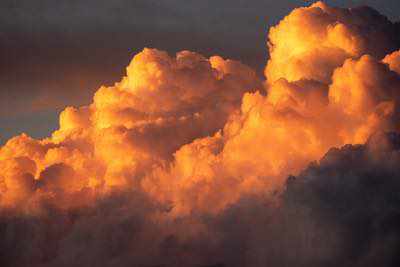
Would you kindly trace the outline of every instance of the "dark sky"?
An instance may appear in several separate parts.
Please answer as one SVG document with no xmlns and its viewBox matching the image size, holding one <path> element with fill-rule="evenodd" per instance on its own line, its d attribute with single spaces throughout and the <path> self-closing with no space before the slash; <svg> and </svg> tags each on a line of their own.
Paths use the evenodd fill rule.
<svg viewBox="0 0 400 267">
<path fill-rule="evenodd" d="M 13 0 L 1 0 L 0 8 L 0 145 L 10 137 L 23 131 L 35 137 L 43 137 L 57 127 L 58 113 L 67 105 L 80 105 L 90 103 L 93 92 L 102 84 L 112 84 L 120 79 L 132 57 L 144 47 L 154 47 L 173 53 L 184 49 L 197 51 L 207 56 L 215 54 L 240 60 L 254 67 L 261 73 L 267 57 L 265 42 L 268 27 L 276 23 L 292 9 L 299 6 L 307 5 L 312 1 L 264 0 L 158 0 L 116 0 L 112 1 L 98 0 L 81 1 L 75 0 Z M 370 5 L 394 21 L 400 19 L 400 0 L 359 0 L 347 1 L 325 1 L 331 5 L 346 6 Z"/>
</svg>

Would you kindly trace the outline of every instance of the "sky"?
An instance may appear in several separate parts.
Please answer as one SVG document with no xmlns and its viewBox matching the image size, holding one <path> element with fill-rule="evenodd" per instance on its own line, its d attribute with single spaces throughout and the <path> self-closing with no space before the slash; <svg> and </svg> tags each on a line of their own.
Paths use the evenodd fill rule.
<svg viewBox="0 0 400 267">
<path fill-rule="evenodd" d="M 311 3 L 304 1 L 122 1 L 19 1 L 0 3 L 0 267 L 46 266 L 231 267 L 326 267 L 330 266 L 353 267 L 400 266 L 400 83 L 400 25 L 398 1 L 332 1 Z"/>
<path fill-rule="evenodd" d="M 90 103 L 92 94 L 102 85 L 111 85 L 119 80 L 133 56 L 145 47 L 157 48 L 173 54 L 182 50 L 195 51 L 207 56 L 218 54 L 226 58 L 236 59 L 256 69 L 261 77 L 267 57 L 266 38 L 269 26 L 274 25 L 291 10 L 296 7 L 310 4 L 310 1 L 236 0 L 199 1 L 193 0 L 177 0 L 159 1 L 151 0 L 81 1 L 21 0 L 17 1 L 3 0 L 0 5 L 0 145 L 12 136 L 24 132 L 36 138 L 44 137 L 58 127 L 58 113 L 66 106 Z M 360 0 L 358 1 L 325 1 L 329 4 L 344 7 L 364 5 L 370 5 L 394 21 L 400 19 L 400 3 L 395 0 L 372 1 Z"/>
</svg>

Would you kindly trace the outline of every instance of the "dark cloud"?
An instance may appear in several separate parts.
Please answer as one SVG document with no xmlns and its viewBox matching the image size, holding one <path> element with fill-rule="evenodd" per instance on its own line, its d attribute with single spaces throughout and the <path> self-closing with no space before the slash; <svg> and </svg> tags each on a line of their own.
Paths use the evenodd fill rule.
<svg viewBox="0 0 400 267">
<path fill-rule="evenodd" d="M 296 178 L 292 177 L 288 182 L 288 188 L 284 195 L 285 202 L 284 210 L 295 210 L 300 215 L 293 218 L 296 222 L 307 222 L 314 228 L 304 231 L 311 235 L 308 240 L 302 241 L 311 248 L 327 248 L 334 253 L 325 258 L 326 266 L 398 266 L 400 259 L 397 252 L 397 248 L 400 243 L 400 230 L 399 226 L 400 218 L 400 198 L 398 194 L 400 187 L 400 135 L 396 133 L 383 134 L 379 132 L 370 138 L 366 145 L 347 145 L 340 149 L 333 148 L 317 163 L 312 164 Z M 311 263 L 309 257 L 304 263 Z"/>
</svg>

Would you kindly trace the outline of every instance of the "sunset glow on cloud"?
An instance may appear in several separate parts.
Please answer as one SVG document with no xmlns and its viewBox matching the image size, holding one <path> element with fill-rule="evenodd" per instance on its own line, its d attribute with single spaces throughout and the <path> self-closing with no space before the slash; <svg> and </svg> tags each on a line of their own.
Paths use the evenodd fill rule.
<svg viewBox="0 0 400 267">
<path fill-rule="evenodd" d="M 339 249 L 347 239 L 338 233 L 348 224 L 324 224 L 318 228 L 308 223 L 317 215 L 292 214 L 295 205 L 318 205 L 320 195 L 314 192 L 314 187 L 323 186 L 324 171 L 330 166 L 340 169 L 346 163 L 341 158 L 351 154 L 352 166 L 359 166 L 364 159 L 394 176 L 398 175 L 399 152 L 392 139 L 381 133 L 399 131 L 400 71 L 400 42 L 393 36 L 398 26 L 370 8 L 349 9 L 335 8 L 319 2 L 307 7 L 297 8 L 269 30 L 268 46 L 270 58 L 266 63 L 264 80 L 259 78 L 253 69 L 237 61 L 215 56 L 208 58 L 194 52 L 182 51 L 172 56 L 161 50 L 146 48 L 134 56 L 121 80 L 113 86 L 99 88 L 88 106 L 66 107 L 59 117 L 59 128 L 47 138 L 36 140 L 24 134 L 11 138 L 0 150 L 0 207 L 3 222 L 16 227 L 5 231 L 16 233 L 3 246 L 7 249 L 25 237 L 17 235 L 20 226 L 30 233 L 32 245 L 14 265 L 23 266 L 29 262 L 34 266 L 208 266 L 267 266 L 287 266 L 299 260 L 299 266 L 324 266 L 331 259 L 339 260 L 343 252 Z M 290 224 L 287 218 L 298 218 L 298 226 L 328 239 L 327 243 L 315 249 L 303 247 L 296 257 L 290 253 L 274 254 L 270 241 L 283 249 L 291 243 L 302 246 L 306 241 L 293 230 L 283 229 Z M 379 244 L 372 241 L 371 250 L 360 252 L 359 258 L 346 258 L 348 266 L 365 266 Z M 238 242 L 246 252 L 240 256 L 229 250 L 231 242 Z M 288 179 L 290 175 L 299 176 L 305 183 L 289 187 Z M 315 196 L 296 202 L 289 201 L 303 193 Z M 326 176 L 351 176 L 343 171 L 336 175 L 328 171 Z M 331 148 L 354 145 L 328 152 Z M 7 264 L 13 262 L 12 258 L 3 260 Z M 54 229 L 48 230 L 46 219 Z M 319 165 L 309 166 L 323 158 Z M 233 220 L 239 220 L 235 225 L 228 224 Z M 55 246 L 46 249 L 46 242 Z M 387 159 L 391 164 L 379 164 Z M 309 212 L 302 206 L 300 212 Z"/>
</svg>

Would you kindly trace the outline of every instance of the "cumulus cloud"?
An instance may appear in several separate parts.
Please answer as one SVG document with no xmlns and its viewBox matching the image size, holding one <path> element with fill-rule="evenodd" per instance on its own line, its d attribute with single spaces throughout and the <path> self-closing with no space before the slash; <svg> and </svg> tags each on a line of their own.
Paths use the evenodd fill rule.
<svg viewBox="0 0 400 267">
<path fill-rule="evenodd" d="M 394 249 L 400 240 L 400 233 L 397 225 L 399 220 L 398 208 L 400 203 L 396 193 L 400 185 L 398 165 L 399 161 L 400 137 L 398 133 L 390 133 L 386 134 L 379 132 L 370 137 L 365 145 L 347 145 L 339 149 L 333 148 L 320 160 L 319 164 L 312 164 L 297 177 L 289 180 L 287 189 L 284 195 L 285 199 L 284 209 L 295 209 L 298 213 L 308 214 L 312 219 L 311 223 L 316 227 L 322 226 L 322 232 L 311 230 L 314 245 L 324 248 L 328 245 L 334 253 L 324 260 L 332 265 L 351 266 L 374 266 L 378 265 L 391 266 L 396 266 L 400 260 Z M 322 243 L 325 235 L 333 239 L 334 243 Z M 298 220 L 311 220 L 300 216 Z"/>
<path fill-rule="evenodd" d="M 365 145 L 347 145 L 339 149 L 333 148 L 317 163 L 313 163 L 299 175 L 288 179 L 283 192 L 277 197 L 278 203 L 259 196 L 244 196 L 211 217 L 197 210 L 178 219 L 170 215 L 170 207 L 161 205 L 139 191 L 131 190 L 98 198 L 89 206 L 75 206 L 68 209 L 61 209 L 50 206 L 39 215 L 27 216 L 9 211 L 0 217 L 0 231 L 3 237 L 0 242 L 1 263 L 5 266 L 72 266 L 98 265 L 103 266 L 298 266 L 374 266 L 381 264 L 385 266 L 397 266 L 399 260 L 396 248 L 400 238 L 398 226 L 398 213 L 399 199 L 396 192 L 400 189 L 398 163 L 399 165 L 400 135 L 393 133 L 387 134 L 379 133 L 372 136 Z"/>
<path fill-rule="evenodd" d="M 289 81 L 305 79 L 310 79 L 328 83 L 335 68 L 340 67 L 347 58 L 357 58 L 363 55 L 368 54 L 378 59 L 382 59 L 385 55 L 398 49 L 400 42 L 398 35 L 399 30 L 398 25 L 391 22 L 372 8 L 364 7 L 345 9 L 331 7 L 322 2 L 318 2 L 308 7 L 295 9 L 276 26 L 270 29 L 269 34 L 270 61 L 264 72 L 271 83 L 283 77 Z"/>
<path fill-rule="evenodd" d="M 78 108 L 68 107 L 60 115 L 60 128 L 49 137 L 43 140 L 35 140 L 25 135 L 18 136 L 12 139 L 1 149 L 0 158 L 6 160 L 18 157 L 26 157 L 34 162 L 36 170 L 33 174 L 38 181 L 46 180 L 45 184 L 59 184 L 50 178 L 42 178 L 56 176 L 55 180 L 61 182 L 60 186 L 69 188 L 63 191 L 79 190 L 85 187 L 93 188 L 129 185 L 134 186 L 142 175 L 155 164 L 160 164 L 171 159 L 174 152 L 181 146 L 198 138 L 210 135 L 222 128 L 231 113 L 239 107 L 242 93 L 262 88 L 262 84 L 252 69 L 236 61 L 224 59 L 218 56 L 207 59 L 200 55 L 189 51 L 183 51 L 171 58 L 167 53 L 153 49 L 145 49 L 134 57 L 127 69 L 127 76 L 113 87 L 101 87 L 94 96 L 92 104 Z M 84 186 L 70 186 L 67 178 L 59 178 L 57 170 L 72 168 L 68 173 L 74 173 L 71 179 Z M 59 173 L 63 176 L 64 170 Z"/>
<path fill-rule="evenodd" d="M 379 232 L 386 227 L 384 215 L 395 216 L 395 212 L 382 204 L 389 200 L 394 210 L 397 203 L 390 195 L 397 186 L 398 142 L 400 84 L 397 31 L 397 26 L 370 8 L 340 9 L 319 2 L 307 7 L 296 9 L 269 31 L 269 48 L 271 57 L 265 68 L 265 81 L 260 80 L 251 68 L 235 61 L 215 56 L 208 58 L 193 52 L 183 51 L 171 56 L 162 51 L 146 48 L 132 59 L 123 78 L 113 86 L 99 88 L 89 106 L 67 107 L 60 115 L 60 127 L 48 138 L 37 140 L 24 134 L 10 139 L 0 150 L 0 212 L 0 229 L 6 238 L 0 242 L 3 265 L 24 266 L 28 263 L 39 266 L 266 266 L 323 266 L 327 265 L 364 266 L 383 258 L 390 266 L 394 254 L 381 246 L 386 242 L 398 242 L 396 228 L 390 241 Z M 371 199 L 370 204 L 380 211 L 373 214 L 361 204 L 381 181 L 379 200 Z M 375 228 L 356 228 L 365 218 Z M 322 157 L 320 162 L 304 168 Z M 393 131 L 390 135 L 375 133 Z M 24 236 L 29 242 L 19 243 Z M 365 241 L 372 246 L 361 247 Z M 345 206 L 347 200 L 354 206 Z"/>
<path fill-rule="evenodd" d="M 240 111 L 232 114 L 220 134 L 196 141 L 183 147 L 176 152 L 174 162 L 167 168 L 158 169 L 146 177 L 142 183 L 156 198 L 173 202 L 178 211 L 181 207 L 183 212 L 190 212 L 191 206 L 195 209 L 203 208 L 208 211 L 221 208 L 234 202 L 244 194 L 255 194 L 270 195 L 281 190 L 287 175 L 298 172 L 306 166 L 308 162 L 320 158 L 331 147 L 346 144 L 363 144 L 371 134 L 378 130 L 398 131 L 398 109 L 400 81 L 399 75 L 391 70 L 387 62 L 395 62 L 395 52 L 381 61 L 386 52 L 392 51 L 397 44 L 389 34 L 379 46 L 370 43 L 370 31 L 379 24 L 385 33 L 393 32 L 396 26 L 369 8 L 350 10 L 329 7 L 323 3 L 319 2 L 309 7 L 296 9 L 269 32 L 271 57 L 266 66 L 266 85 L 267 95 L 257 92 L 244 94 Z M 336 32 L 335 27 L 352 30 Z M 310 30 L 310 34 L 304 34 L 300 29 Z M 214 204 L 211 209 L 208 204 L 211 199 Z M 217 182 L 228 186 L 217 186 Z M 300 59 L 307 63 L 305 66 Z"/>
</svg>

